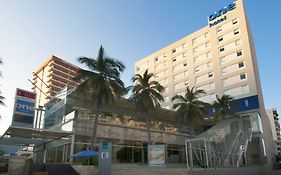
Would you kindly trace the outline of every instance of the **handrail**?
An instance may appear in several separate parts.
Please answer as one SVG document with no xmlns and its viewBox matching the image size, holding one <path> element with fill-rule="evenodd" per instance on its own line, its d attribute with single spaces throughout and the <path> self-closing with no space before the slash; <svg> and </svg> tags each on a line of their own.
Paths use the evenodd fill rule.
<svg viewBox="0 0 281 175">
<path fill-rule="evenodd" d="M 248 137 L 245 142 L 245 146 L 244 149 L 240 149 L 238 155 L 237 163 L 236 164 L 236 168 L 239 168 L 240 162 L 242 158 L 244 152 L 246 154 L 249 141 L 250 143 L 252 138 L 252 133 L 251 131 L 248 135 Z"/>
<path fill-rule="evenodd" d="M 239 136 L 241 134 L 241 130 L 239 128 L 239 130 L 233 142 L 233 143 L 230 148 L 225 159 L 222 161 L 224 162 L 223 165 L 225 165 L 226 161 L 229 157 L 231 152 L 232 151 L 234 146 L 235 146 Z"/>
</svg>

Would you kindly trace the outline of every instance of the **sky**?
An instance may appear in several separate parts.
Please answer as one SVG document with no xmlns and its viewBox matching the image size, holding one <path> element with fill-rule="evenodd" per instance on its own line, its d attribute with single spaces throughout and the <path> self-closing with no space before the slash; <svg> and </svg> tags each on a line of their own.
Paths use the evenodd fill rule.
<svg viewBox="0 0 281 175">
<path fill-rule="evenodd" d="M 6 130 L 11 123 L 15 92 L 17 87 L 31 91 L 32 84 L 27 80 L 32 78 L 32 74 L 50 55 L 55 55 L 67 61 L 80 66 L 76 59 L 80 56 L 96 57 L 99 48 L 102 44 L 108 57 L 116 58 L 124 63 L 126 68 L 121 77 L 126 85 L 131 85 L 131 78 L 134 73 L 134 63 L 140 59 L 207 25 L 207 16 L 213 12 L 229 4 L 232 0 L 124 0 L 85 0 L 81 1 L 71 0 L 40 0 L 0 0 L 0 57 L 4 63 L 0 66 L 2 73 L 0 80 L 0 89 L 5 99 L 6 106 L 0 106 L 0 135 Z M 252 31 L 256 48 L 263 94 L 266 108 L 274 107 L 281 111 L 281 92 L 279 88 L 281 84 L 281 56 L 280 47 L 281 40 L 279 7 L 281 6 L 281 1 L 273 0 L 262 1 L 252 0 L 244 0 L 246 10 Z"/>
</svg>

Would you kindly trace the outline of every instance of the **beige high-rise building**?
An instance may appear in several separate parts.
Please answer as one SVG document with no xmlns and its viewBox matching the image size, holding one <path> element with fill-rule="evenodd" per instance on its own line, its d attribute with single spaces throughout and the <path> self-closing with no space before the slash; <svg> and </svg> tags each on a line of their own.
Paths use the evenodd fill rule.
<svg viewBox="0 0 281 175">
<path fill-rule="evenodd" d="M 274 108 L 267 110 L 267 114 L 269 118 L 271 126 L 272 134 L 272 138 L 274 142 L 274 148 L 275 148 L 274 150 L 276 155 L 281 156 L 281 144 L 280 127 L 279 120 L 278 116 L 279 116 L 276 109 Z"/>
<path fill-rule="evenodd" d="M 73 81 L 73 79 L 75 75 L 81 68 L 78 67 L 57 57 L 53 55 L 51 55 L 33 74 L 33 90 L 36 94 L 36 107 L 40 106 L 44 106 L 48 101 L 64 88 L 65 86 L 74 87 L 78 86 L 80 84 L 77 82 Z"/>
<path fill-rule="evenodd" d="M 173 104 L 170 99 L 177 94 L 184 95 L 187 86 L 205 90 L 207 94 L 199 98 L 206 102 L 213 103 L 217 96 L 229 95 L 235 98 L 234 102 L 240 104 L 235 110 L 242 116 L 247 117 L 247 121 L 242 125 L 249 125 L 252 129 L 254 136 L 248 151 L 249 154 L 257 159 L 262 159 L 265 157 L 264 150 L 264 139 L 266 144 L 267 155 L 272 155 L 271 149 L 273 144 L 265 138 L 271 137 L 270 125 L 264 107 L 262 92 L 260 82 L 257 60 L 251 32 L 243 4 L 243 0 L 238 0 L 213 13 L 208 17 L 207 26 L 163 48 L 140 60 L 135 63 L 135 74 L 142 74 L 147 68 L 149 72 L 154 73 L 154 79 L 166 88 L 163 94 L 165 100 L 162 104 L 163 108 L 171 109 Z M 268 161 L 271 161 L 270 156 L 266 156 Z M 259 153 L 255 152 L 257 147 L 259 147 Z"/>
</svg>

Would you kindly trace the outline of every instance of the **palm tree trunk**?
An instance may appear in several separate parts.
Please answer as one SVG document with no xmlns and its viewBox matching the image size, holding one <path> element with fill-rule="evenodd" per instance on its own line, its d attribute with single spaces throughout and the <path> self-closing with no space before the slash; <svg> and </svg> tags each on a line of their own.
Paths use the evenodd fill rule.
<svg viewBox="0 0 281 175">
<path fill-rule="evenodd" d="M 89 143 L 91 143 L 90 148 L 90 150 L 94 150 L 94 145 L 96 141 L 97 134 L 97 130 L 98 120 L 99 116 L 98 113 L 97 113 L 94 118 L 94 125 L 92 134 L 91 138 L 91 142 Z"/>
<path fill-rule="evenodd" d="M 100 92 L 98 96 L 96 99 L 96 114 L 94 118 L 94 123 L 93 132 L 91 137 L 91 141 L 90 144 L 91 142 L 90 149 L 93 150 L 94 150 L 94 145 L 96 141 L 97 135 L 98 117 L 99 119 L 99 109 L 101 102 L 100 104 L 101 99 Z"/>
<path fill-rule="evenodd" d="M 146 111 L 145 115 L 147 127 L 148 133 L 148 144 L 149 144 L 153 143 L 151 141 L 151 130 L 150 123 L 151 125 L 150 121 L 150 117 L 147 113 Z"/>
</svg>

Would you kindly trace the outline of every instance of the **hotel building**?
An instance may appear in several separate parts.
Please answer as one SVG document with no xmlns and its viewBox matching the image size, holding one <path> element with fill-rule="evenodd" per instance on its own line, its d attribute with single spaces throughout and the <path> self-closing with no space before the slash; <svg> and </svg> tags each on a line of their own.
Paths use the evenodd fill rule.
<svg viewBox="0 0 281 175">
<path fill-rule="evenodd" d="M 77 82 L 73 81 L 73 79 L 75 75 L 80 68 L 53 55 L 52 55 L 34 72 L 33 73 L 33 90 L 36 94 L 36 106 L 43 106 L 53 97 L 65 87 L 65 86 L 74 87 L 78 86 L 80 84 Z"/>
<path fill-rule="evenodd" d="M 269 109 L 267 110 L 267 114 L 269 118 L 271 126 L 272 134 L 272 138 L 274 142 L 274 151 L 276 155 L 281 156 L 281 142 L 280 131 L 280 127 L 278 115 L 277 111 L 274 107 L 273 109 Z"/>
<path fill-rule="evenodd" d="M 164 95 L 164 102 L 161 104 L 163 108 L 172 109 L 173 104 L 171 100 L 174 95 L 184 95 L 187 86 L 204 90 L 207 94 L 200 97 L 201 100 L 211 103 L 215 101 L 216 96 L 229 95 L 235 98 L 233 101 L 239 103 L 239 107 L 235 109 L 240 115 L 246 119 L 243 123 L 244 127 L 247 125 L 251 128 L 253 135 L 252 143 L 249 147 L 249 153 L 256 148 L 250 149 L 254 145 L 260 148 L 260 155 L 252 154 L 252 157 L 262 159 L 265 138 L 267 155 L 271 155 L 272 143 L 267 139 L 271 137 L 270 125 L 265 111 L 259 75 L 258 66 L 252 35 L 243 4 L 243 0 L 239 0 L 215 12 L 208 17 L 208 25 L 197 31 L 163 48 L 140 60 L 135 63 L 135 74 L 142 74 L 147 68 L 149 72 L 154 74 L 154 79 L 165 87 Z M 267 160 L 271 161 L 269 157 Z"/>
<path fill-rule="evenodd" d="M 167 109 L 157 109 L 147 115 L 152 115 L 151 130 L 152 142 L 156 145 L 165 145 L 165 164 L 174 163 L 185 164 L 189 158 L 190 165 L 197 162 L 198 167 L 208 167 L 212 168 L 225 167 L 235 167 L 243 164 L 242 157 L 246 157 L 247 165 L 265 163 L 266 157 L 269 165 L 272 159 L 270 138 L 272 138 L 268 119 L 264 108 L 254 47 L 244 9 L 242 0 L 238 0 L 214 14 L 210 15 L 208 26 L 162 49 L 139 61 L 135 65 L 135 73 L 142 73 L 147 69 L 155 74 L 155 80 L 159 81 L 165 88 L 164 96 L 166 101 L 161 105 Z M 55 99 L 51 100 L 45 105 L 44 124 L 44 129 L 49 136 L 55 137 L 50 142 L 34 146 L 34 163 L 60 163 L 64 162 L 79 163 L 79 160 L 71 159 L 69 155 L 79 152 L 89 147 L 94 125 L 93 119 L 97 112 L 93 99 L 89 96 L 83 98 L 77 90 L 63 92 L 59 100 Z M 112 142 L 112 151 L 110 155 L 113 163 L 143 164 L 149 162 L 147 126 L 145 117 L 137 111 L 134 103 L 128 99 L 120 98 L 113 104 L 102 105 L 99 109 L 98 117 L 96 149 L 102 141 Z M 172 104 L 170 100 L 173 95 L 185 93 L 186 86 L 195 87 L 206 90 L 207 95 L 200 98 L 207 102 L 212 102 L 216 94 L 220 95 L 227 94 L 233 96 L 240 105 L 235 109 L 242 116 L 220 122 L 205 132 L 204 126 L 180 125 L 176 122 L 177 113 L 171 110 Z M 203 155 L 192 151 L 190 146 L 190 152 L 186 151 L 186 140 L 204 140 L 206 158 L 202 157 L 200 161 L 191 160 L 192 155 Z M 241 154 L 241 146 L 245 148 L 246 154 Z M 46 68 L 47 72 L 57 63 Z M 61 134 L 56 136 L 49 131 Z M 212 151 L 208 156 L 207 150 Z M 41 67 L 46 67 L 48 62 Z"/>
</svg>

